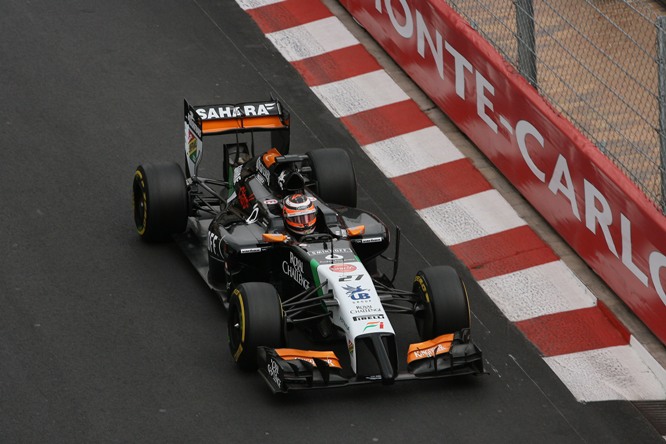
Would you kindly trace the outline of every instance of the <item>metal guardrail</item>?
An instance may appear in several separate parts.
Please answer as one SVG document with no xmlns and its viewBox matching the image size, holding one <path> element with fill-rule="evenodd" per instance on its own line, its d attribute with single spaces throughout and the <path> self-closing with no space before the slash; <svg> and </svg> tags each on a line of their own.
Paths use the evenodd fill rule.
<svg viewBox="0 0 666 444">
<path fill-rule="evenodd" d="M 666 214 L 666 18 L 666 6 L 647 0 L 451 0 L 445 0 L 487 40 L 528 80 L 551 105 L 566 117 L 642 190 L 661 212 Z"/>
</svg>

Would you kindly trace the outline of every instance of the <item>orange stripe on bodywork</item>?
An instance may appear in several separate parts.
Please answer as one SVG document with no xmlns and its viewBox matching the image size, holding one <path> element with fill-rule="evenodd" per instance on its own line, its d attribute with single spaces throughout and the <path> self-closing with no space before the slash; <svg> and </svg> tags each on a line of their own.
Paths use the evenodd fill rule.
<svg viewBox="0 0 666 444">
<path fill-rule="evenodd" d="M 413 361 L 425 358 L 431 358 L 435 356 L 449 352 L 452 342 L 454 338 L 454 334 L 445 334 L 428 341 L 423 342 L 410 345 L 408 350 L 407 359 L 408 364 Z"/>
<path fill-rule="evenodd" d="M 359 226 L 347 228 L 347 233 L 349 237 L 354 237 L 363 235 L 365 232 L 365 225 L 359 225 Z"/>
<path fill-rule="evenodd" d="M 202 132 L 206 135 L 220 133 L 242 129 L 277 129 L 288 128 L 288 124 L 283 123 L 279 116 L 259 116 L 257 117 L 246 117 L 234 119 L 220 119 L 204 120 L 202 123 Z"/>
<path fill-rule="evenodd" d="M 262 238 L 264 242 L 274 243 L 279 242 L 284 242 L 287 238 L 287 236 L 283 234 L 275 233 L 262 233 Z"/>
<path fill-rule="evenodd" d="M 324 361 L 331 367 L 342 368 L 337 357 L 333 351 L 317 351 L 282 348 L 274 350 L 283 360 L 290 360 L 299 359 L 315 365 L 314 359 L 319 359 Z"/>
</svg>

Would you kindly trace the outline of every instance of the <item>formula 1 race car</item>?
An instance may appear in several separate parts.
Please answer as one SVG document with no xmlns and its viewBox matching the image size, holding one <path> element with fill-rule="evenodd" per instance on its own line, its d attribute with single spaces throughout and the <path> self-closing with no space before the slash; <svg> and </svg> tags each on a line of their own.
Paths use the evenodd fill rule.
<svg viewBox="0 0 666 444">
<path fill-rule="evenodd" d="M 438 265 L 417 272 L 410 290 L 401 290 L 393 287 L 398 262 L 400 233 L 396 229 L 395 258 L 385 258 L 390 239 L 388 229 L 376 216 L 356 208 L 356 179 L 351 159 L 343 148 L 322 148 L 303 154 L 289 154 L 289 114 L 278 100 L 227 105 L 192 106 L 185 100 L 184 115 L 185 176 L 177 163 L 147 163 L 136 168 L 133 183 L 133 210 L 137 232 L 145 241 L 175 240 L 228 310 L 228 335 L 231 354 L 241 370 L 258 370 L 274 392 L 378 382 L 390 384 L 397 380 L 413 380 L 484 372 L 481 351 L 470 341 L 470 311 L 466 288 L 454 268 Z M 413 315 L 422 342 L 411 344 L 405 355 L 407 371 L 400 371 L 396 335 L 388 313 Z M 337 343 L 345 355 L 339 358 L 333 350 L 306 350 L 287 347 L 289 335 L 298 332 L 312 340 L 313 348 Z M 203 138 L 207 139 L 207 152 L 217 178 L 202 178 Z M 377 261 L 381 257 L 393 262 L 393 277 L 378 272 Z M 255 154 L 255 146 L 270 148 Z"/>
</svg>

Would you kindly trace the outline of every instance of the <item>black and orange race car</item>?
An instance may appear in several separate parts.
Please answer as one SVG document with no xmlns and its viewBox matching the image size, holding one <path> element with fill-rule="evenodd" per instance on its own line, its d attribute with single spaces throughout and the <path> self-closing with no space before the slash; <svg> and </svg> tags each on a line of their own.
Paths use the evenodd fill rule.
<svg viewBox="0 0 666 444">
<path fill-rule="evenodd" d="M 383 256 L 391 241 L 388 229 L 375 215 L 357 208 L 356 181 L 353 164 L 344 148 L 323 148 L 303 154 L 289 154 L 289 114 L 278 100 L 237 104 L 192 106 L 185 101 L 184 114 L 185 175 L 177 163 L 150 163 L 138 166 L 133 179 L 133 209 L 137 233 L 147 241 L 175 240 L 228 310 L 228 333 L 231 356 L 242 370 L 258 370 L 274 392 L 378 382 L 389 384 L 399 380 L 414 380 L 483 372 L 482 352 L 470 341 L 470 310 L 466 288 L 455 270 L 447 266 L 430 267 L 416 272 L 411 289 L 401 290 L 393 286 L 398 262 L 400 234 L 397 229 L 394 259 Z M 399 353 L 395 331 L 388 314 L 413 315 L 421 340 Z M 289 347 L 292 334 L 298 333 L 311 341 L 308 349 Z M 393 277 L 378 272 L 377 261 L 382 258 L 393 261 Z M 207 142 L 207 167 L 202 167 L 204 137 Z M 400 360 L 406 361 L 406 370 L 399 371 Z M 204 172 L 212 172 L 215 178 L 203 177 Z"/>
</svg>

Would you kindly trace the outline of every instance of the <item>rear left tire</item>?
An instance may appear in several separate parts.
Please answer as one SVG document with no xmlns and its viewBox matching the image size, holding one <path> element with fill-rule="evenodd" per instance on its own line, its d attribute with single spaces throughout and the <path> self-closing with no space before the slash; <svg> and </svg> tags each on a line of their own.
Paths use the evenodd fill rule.
<svg viewBox="0 0 666 444">
<path fill-rule="evenodd" d="M 173 161 L 168 163 L 149 163 L 138 166 L 134 174 L 132 192 L 134 221 L 137 232 L 143 240 L 155 242 L 167 240 L 171 234 L 182 233 L 186 228 L 188 213 L 188 202 L 187 189 L 183 173 L 179 165 Z"/>
</svg>

